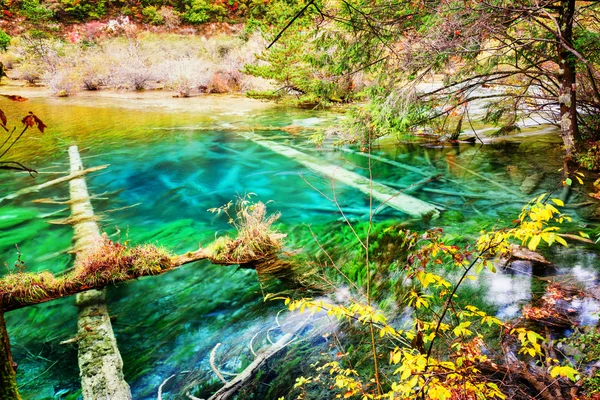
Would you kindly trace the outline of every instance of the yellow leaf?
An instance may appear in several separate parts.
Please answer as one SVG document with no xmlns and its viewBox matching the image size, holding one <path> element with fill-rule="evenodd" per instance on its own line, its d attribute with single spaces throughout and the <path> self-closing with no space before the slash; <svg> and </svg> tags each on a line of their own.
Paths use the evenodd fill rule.
<svg viewBox="0 0 600 400">
<path fill-rule="evenodd" d="M 528 248 L 533 251 L 536 249 L 540 242 L 541 238 L 539 235 L 535 235 L 537 236 L 533 236 L 528 245 Z M 558 239 L 557 240 L 558 242 Z"/>
<path fill-rule="evenodd" d="M 557 242 L 563 245 L 563 246 L 568 247 L 568 245 L 566 241 L 561 237 L 557 235 L 555 237 L 556 242 Z"/>
<path fill-rule="evenodd" d="M 578 371 L 575 369 L 569 366 L 555 366 L 550 369 L 550 374 L 552 378 L 556 378 L 557 376 L 566 377 L 572 381 L 574 382 L 578 380 Z"/>
<path fill-rule="evenodd" d="M 562 200 L 554 198 L 553 198 L 550 200 L 556 204 L 556 205 L 560 206 L 564 206 L 564 202 Z"/>
<path fill-rule="evenodd" d="M 533 331 L 527 331 L 527 336 L 528 340 L 532 343 L 537 343 L 538 338 L 540 338 L 540 335 Z"/>
</svg>

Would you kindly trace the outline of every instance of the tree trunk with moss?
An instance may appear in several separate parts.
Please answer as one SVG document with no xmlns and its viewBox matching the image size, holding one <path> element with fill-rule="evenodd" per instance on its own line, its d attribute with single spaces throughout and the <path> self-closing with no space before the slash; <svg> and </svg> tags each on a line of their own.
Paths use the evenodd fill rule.
<svg viewBox="0 0 600 400">
<path fill-rule="evenodd" d="M 78 358 L 81 377 L 83 399 L 112 399 L 127 400 L 132 398 L 129 386 L 124 379 L 122 358 L 118 349 L 105 301 L 105 291 L 92 290 L 88 292 L 78 294 L 76 302 L 79 309 L 78 324 L 78 343 L 79 347 Z M 69 180 L 71 203 L 71 219 L 74 223 L 75 252 L 76 256 L 75 265 L 76 271 L 83 257 L 93 252 L 101 243 L 100 231 L 89 199 L 89 195 L 84 177 Z M 69 149 L 71 175 L 83 169 L 82 162 L 76 145 Z"/>
<path fill-rule="evenodd" d="M 559 25 L 558 40 L 558 50 L 559 78 L 560 84 L 558 101 L 560 108 L 560 121 L 561 135 L 565 148 L 567 158 L 572 158 L 576 152 L 579 139 L 579 134 L 577 118 L 576 75 L 576 60 L 575 55 L 568 49 L 573 46 L 572 40 L 573 38 L 573 27 L 575 11 L 575 0 L 562 0 L 560 4 L 558 21 Z"/>
<path fill-rule="evenodd" d="M 16 375 L 11 354 L 10 342 L 4 317 L 4 312 L 0 309 L 0 391 L 0 399 L 20 400 L 21 398 L 18 392 L 16 380 Z"/>
</svg>

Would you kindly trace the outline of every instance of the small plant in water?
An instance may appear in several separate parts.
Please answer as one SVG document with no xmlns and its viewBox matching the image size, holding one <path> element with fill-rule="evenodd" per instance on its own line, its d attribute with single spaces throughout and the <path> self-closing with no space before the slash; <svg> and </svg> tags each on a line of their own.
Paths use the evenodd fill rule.
<svg viewBox="0 0 600 400">
<path fill-rule="evenodd" d="M 245 263 L 253 259 L 270 257 L 282 248 L 282 240 L 286 235 L 278 232 L 271 227 L 281 214 L 277 213 L 267 216 L 265 203 L 259 202 L 255 203 L 249 200 L 253 194 L 249 194 L 238 198 L 235 204 L 235 210 L 234 214 L 230 210 L 233 205 L 232 201 L 220 207 L 207 210 L 218 214 L 222 212 L 229 218 L 228 222 L 237 230 L 237 236 L 234 240 L 228 236 L 223 236 L 215 241 L 210 248 L 213 254 L 211 260 L 215 263 Z"/>
</svg>

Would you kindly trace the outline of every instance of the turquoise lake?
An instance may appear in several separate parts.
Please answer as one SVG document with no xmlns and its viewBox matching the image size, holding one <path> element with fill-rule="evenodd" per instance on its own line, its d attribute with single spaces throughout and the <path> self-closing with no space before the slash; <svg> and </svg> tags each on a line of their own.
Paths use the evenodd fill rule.
<svg viewBox="0 0 600 400">
<path fill-rule="evenodd" d="M 300 249 L 311 238 L 306 225 L 336 227 L 344 223 L 336 206 L 322 194 L 332 197 L 332 180 L 244 138 L 240 133 L 251 132 L 319 158 L 323 162 L 369 177 L 368 158 L 352 152 L 359 149 L 351 144 L 341 151 L 329 141 L 317 148 L 308 136 L 342 121 L 342 113 L 300 110 L 229 96 L 172 99 L 166 93 L 126 94 L 84 94 L 65 99 L 50 98 L 35 90 L 19 89 L 29 100 L 20 104 L 0 99 L 0 107 L 14 124 L 31 110 L 50 127 L 44 135 L 32 131 L 14 150 L 12 158 L 41 171 L 33 178 L 21 173 L 0 172 L 0 197 L 54 178 L 68 170 L 68 146 L 78 144 L 86 168 L 110 163 L 109 168 L 87 176 L 92 202 L 103 230 L 114 239 L 157 244 L 177 253 L 193 250 L 230 230 L 226 218 L 206 211 L 250 192 L 267 204 L 269 212 L 280 212 L 279 230 L 295 232 L 287 246 Z M 263 302 L 263 292 L 254 271 L 199 262 L 170 273 L 108 288 L 108 303 L 123 360 L 125 375 L 135 399 L 156 399 L 159 384 L 174 373 L 173 392 L 185 386 L 187 371 L 210 371 L 208 355 L 217 343 L 242 345 L 258 331 L 271 324 L 282 304 Z M 432 180 L 409 191 L 411 195 L 441 208 L 441 218 L 429 222 L 415 221 L 397 210 L 385 208 L 375 215 L 375 221 L 394 220 L 405 222 L 412 230 L 440 226 L 452 234 L 475 236 L 481 229 L 509 225 L 526 201 L 548 189 L 561 193 L 560 139 L 555 131 L 487 144 L 433 145 L 385 140 L 373 150 L 371 172 L 375 181 L 400 189 L 426 179 Z M 21 392 L 25 399 L 78 399 L 79 382 L 76 345 L 59 343 L 75 336 L 77 315 L 73 297 L 11 312 L 6 315 Z M 16 243 L 29 270 L 60 272 L 72 266 L 71 226 L 48 223 L 69 216 L 68 206 L 31 202 L 41 198 L 68 200 L 67 183 L 0 203 L 0 261 L 10 267 L 16 259 Z M 595 251 L 566 250 L 554 252 L 555 262 L 563 274 L 576 267 L 588 282 L 597 282 L 600 265 Z M 364 220 L 370 213 L 368 195 L 336 182 L 335 196 L 350 221 Z M 540 173 L 538 185 L 529 193 L 522 192 L 516 179 Z M 569 211 L 575 218 L 572 228 L 594 224 Z M 518 295 L 501 307 L 529 299 Z M 574 194 L 571 202 L 585 202 L 584 194 Z M 416 168 L 418 172 L 398 167 L 397 163 Z"/>
</svg>

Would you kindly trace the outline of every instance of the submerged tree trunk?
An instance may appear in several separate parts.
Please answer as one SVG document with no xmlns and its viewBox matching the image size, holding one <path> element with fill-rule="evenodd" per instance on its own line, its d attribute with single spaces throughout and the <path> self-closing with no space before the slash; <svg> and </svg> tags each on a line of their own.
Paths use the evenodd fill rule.
<svg viewBox="0 0 600 400">
<path fill-rule="evenodd" d="M 567 158 L 572 158 L 576 152 L 579 139 L 579 133 L 577 120 L 576 74 L 576 62 L 575 57 L 567 47 L 572 47 L 574 17 L 575 11 L 575 0 L 561 0 L 560 5 L 558 22 L 559 26 L 558 37 L 558 49 L 559 79 L 560 85 L 558 101 L 560 108 L 560 124 L 561 134 L 565 148 Z"/>
<path fill-rule="evenodd" d="M 425 219 L 434 219 L 439 217 L 439 211 L 437 207 L 414 197 L 405 194 L 353 172 L 332 164 L 325 163 L 319 159 L 306 154 L 287 146 L 267 140 L 250 132 L 247 132 L 241 135 L 272 151 L 295 161 L 324 176 L 356 189 L 388 206 L 407 214 L 413 217 Z"/>
<path fill-rule="evenodd" d="M 81 377 L 82 394 L 84 399 L 112 399 L 127 400 L 132 398 L 129 386 L 124 379 L 122 358 L 118 349 L 105 301 L 104 291 L 92 290 L 88 292 L 78 294 L 76 302 L 79 308 L 78 327 L 79 347 L 78 358 Z M 77 269 L 81 259 L 95 250 L 101 243 L 100 230 L 96 221 L 84 177 L 69 180 L 71 201 L 72 219 L 74 226 L 75 251 L 76 255 L 75 268 Z M 81 171 L 83 167 L 77 146 L 72 146 L 69 150 L 71 174 Z"/>
<path fill-rule="evenodd" d="M 10 343 L 8 333 L 6 329 L 6 323 L 4 317 L 4 312 L 0 309 L 0 399 L 20 400 L 21 398 L 17 390 L 16 375 L 11 354 Z"/>
</svg>

